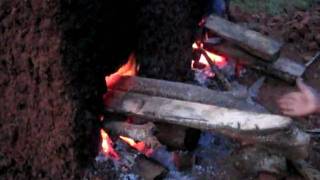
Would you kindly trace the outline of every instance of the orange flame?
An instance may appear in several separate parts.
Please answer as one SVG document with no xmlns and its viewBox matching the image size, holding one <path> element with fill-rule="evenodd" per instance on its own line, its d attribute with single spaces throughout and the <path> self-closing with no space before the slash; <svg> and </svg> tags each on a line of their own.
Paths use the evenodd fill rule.
<svg viewBox="0 0 320 180">
<path fill-rule="evenodd" d="M 142 142 L 136 142 L 132 139 L 127 137 L 121 136 L 120 135 L 120 139 L 121 139 L 131 146 L 132 147 L 142 153 L 146 155 L 146 156 L 150 156 L 153 152 L 153 150 L 152 149 L 147 147 L 144 142 L 140 141 Z"/>
<path fill-rule="evenodd" d="M 116 160 L 119 160 L 120 158 L 120 157 L 117 153 L 113 148 L 112 145 L 113 145 L 112 141 L 107 133 L 102 129 L 101 128 L 100 132 L 102 140 L 102 150 L 104 154 L 106 157 L 110 157 Z"/>
<path fill-rule="evenodd" d="M 126 64 L 122 65 L 116 72 L 110 75 L 105 77 L 105 79 L 107 87 L 111 87 L 116 84 L 116 83 L 119 79 L 119 76 L 132 76 L 136 75 L 138 70 L 136 61 L 136 57 L 134 53 L 131 53 Z"/>
<path fill-rule="evenodd" d="M 222 56 L 215 54 L 206 50 L 205 50 L 208 55 L 214 64 L 215 63 L 219 68 L 223 68 L 227 63 L 226 58 Z M 200 64 L 201 63 L 207 66 L 207 67 L 211 65 L 207 62 L 207 61 L 204 55 L 202 53 L 199 60 Z M 202 42 L 199 46 L 197 43 L 193 43 L 192 48 L 194 49 L 198 49 L 203 47 L 203 46 Z M 191 68 L 194 69 L 195 69 L 194 66 L 195 61 L 193 60 L 192 59 Z"/>
</svg>

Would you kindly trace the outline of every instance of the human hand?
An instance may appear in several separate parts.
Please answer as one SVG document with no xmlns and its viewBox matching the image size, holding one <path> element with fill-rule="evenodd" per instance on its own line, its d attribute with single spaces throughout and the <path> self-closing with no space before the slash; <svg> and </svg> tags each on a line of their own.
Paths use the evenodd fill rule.
<svg viewBox="0 0 320 180">
<path fill-rule="evenodd" d="M 310 114 L 315 112 L 319 110 L 320 104 L 320 98 L 318 93 L 311 87 L 306 85 L 302 80 L 303 79 L 297 79 L 297 84 L 299 91 L 295 92 L 289 93 L 280 98 L 278 102 L 280 108 L 283 114 L 290 116 L 302 116 Z"/>
</svg>

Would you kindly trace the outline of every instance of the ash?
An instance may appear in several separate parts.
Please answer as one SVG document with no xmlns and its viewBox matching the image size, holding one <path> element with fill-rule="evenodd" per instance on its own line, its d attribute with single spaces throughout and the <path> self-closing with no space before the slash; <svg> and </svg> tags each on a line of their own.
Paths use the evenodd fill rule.
<svg viewBox="0 0 320 180">
<path fill-rule="evenodd" d="M 182 180 L 215 179 L 222 179 L 230 177 L 225 171 L 229 171 L 225 165 L 225 161 L 231 154 L 237 145 L 232 142 L 228 139 L 210 132 L 202 132 L 196 148 L 192 151 L 170 151 L 164 146 L 161 147 L 155 150 L 151 157 L 147 157 L 147 158 L 160 164 L 168 171 L 166 175 L 159 179 L 171 180 L 175 180 L 177 179 Z M 132 149 L 120 140 L 116 140 L 114 144 L 116 150 L 120 156 L 120 160 L 115 160 L 101 153 L 95 158 L 95 162 L 88 170 L 84 178 L 82 179 L 93 179 L 95 178 L 102 179 L 139 180 L 143 178 L 138 175 L 134 169 L 135 163 L 138 156 L 142 154 Z M 179 170 L 174 161 L 174 153 L 178 153 L 181 154 L 191 154 L 192 158 L 194 159 L 191 167 L 181 170 Z"/>
</svg>

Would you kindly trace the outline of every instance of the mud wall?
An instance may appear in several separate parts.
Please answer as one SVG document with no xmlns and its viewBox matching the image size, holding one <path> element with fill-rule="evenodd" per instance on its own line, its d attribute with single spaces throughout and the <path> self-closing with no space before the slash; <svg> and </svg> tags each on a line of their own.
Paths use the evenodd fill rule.
<svg viewBox="0 0 320 180">
<path fill-rule="evenodd" d="M 69 147 L 73 146 L 73 142 L 75 138 L 72 133 L 73 127 L 74 111 L 75 103 L 69 100 L 70 96 L 66 92 L 66 83 L 67 76 L 62 68 L 62 56 L 60 52 L 61 44 L 61 32 L 57 24 L 54 19 L 58 12 L 59 3 L 52 1 L 27 1 L 11 0 L 9 1 L 1 1 L 0 8 L 0 47 L 1 51 L 0 56 L 0 97 L 1 101 L 0 108 L 0 119 L 1 123 L 0 128 L 1 133 L 0 138 L 0 168 L 1 178 L 8 179 L 23 179 L 32 177 L 37 178 L 51 177 L 70 178 L 75 171 L 74 160 L 74 149 Z"/>
</svg>

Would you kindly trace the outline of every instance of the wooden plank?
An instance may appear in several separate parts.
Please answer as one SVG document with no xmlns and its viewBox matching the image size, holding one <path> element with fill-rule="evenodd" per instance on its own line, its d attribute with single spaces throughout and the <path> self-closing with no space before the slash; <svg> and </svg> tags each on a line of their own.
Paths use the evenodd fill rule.
<svg viewBox="0 0 320 180">
<path fill-rule="evenodd" d="M 273 76 L 277 78 L 281 79 L 290 83 L 294 83 L 297 78 L 302 76 L 305 70 L 305 66 L 296 62 L 295 61 L 285 57 L 281 57 L 279 58 L 274 62 L 273 63 L 263 62 L 262 59 L 257 57 L 253 56 L 237 47 L 236 46 L 229 43 L 224 43 L 222 44 L 213 46 L 211 45 L 204 45 L 211 50 L 219 54 L 230 57 L 234 59 L 239 60 L 245 65 L 251 68 L 262 72 Z"/>
<path fill-rule="evenodd" d="M 246 50 L 246 51 L 267 61 L 271 61 L 277 59 L 279 56 L 280 50 L 283 44 L 277 41 L 265 36 L 260 33 L 254 31 L 241 26 L 226 20 L 220 17 L 214 16 L 209 16 L 206 22 L 205 27 L 209 29 L 218 35 L 224 38 Z"/>
<path fill-rule="evenodd" d="M 118 76 L 115 84 L 107 89 L 117 90 L 140 93 L 147 95 L 164 97 L 167 98 L 196 102 L 230 108 L 233 108 L 246 111 L 261 112 L 267 112 L 262 106 L 249 104 L 246 100 L 235 96 L 232 93 L 228 92 L 214 91 L 210 89 L 188 84 L 184 83 L 153 79 L 134 76 Z"/>
<path fill-rule="evenodd" d="M 105 96 L 105 107 L 108 112 L 123 113 L 129 115 L 156 121 L 186 126 L 199 129 L 208 130 L 230 129 L 240 131 L 260 131 L 258 132 L 286 128 L 291 124 L 291 119 L 287 117 L 277 115 L 265 114 L 261 114 L 253 112 L 249 112 L 203 104 L 159 97 L 143 95 L 142 94 L 117 91 L 109 91 Z"/>
</svg>

